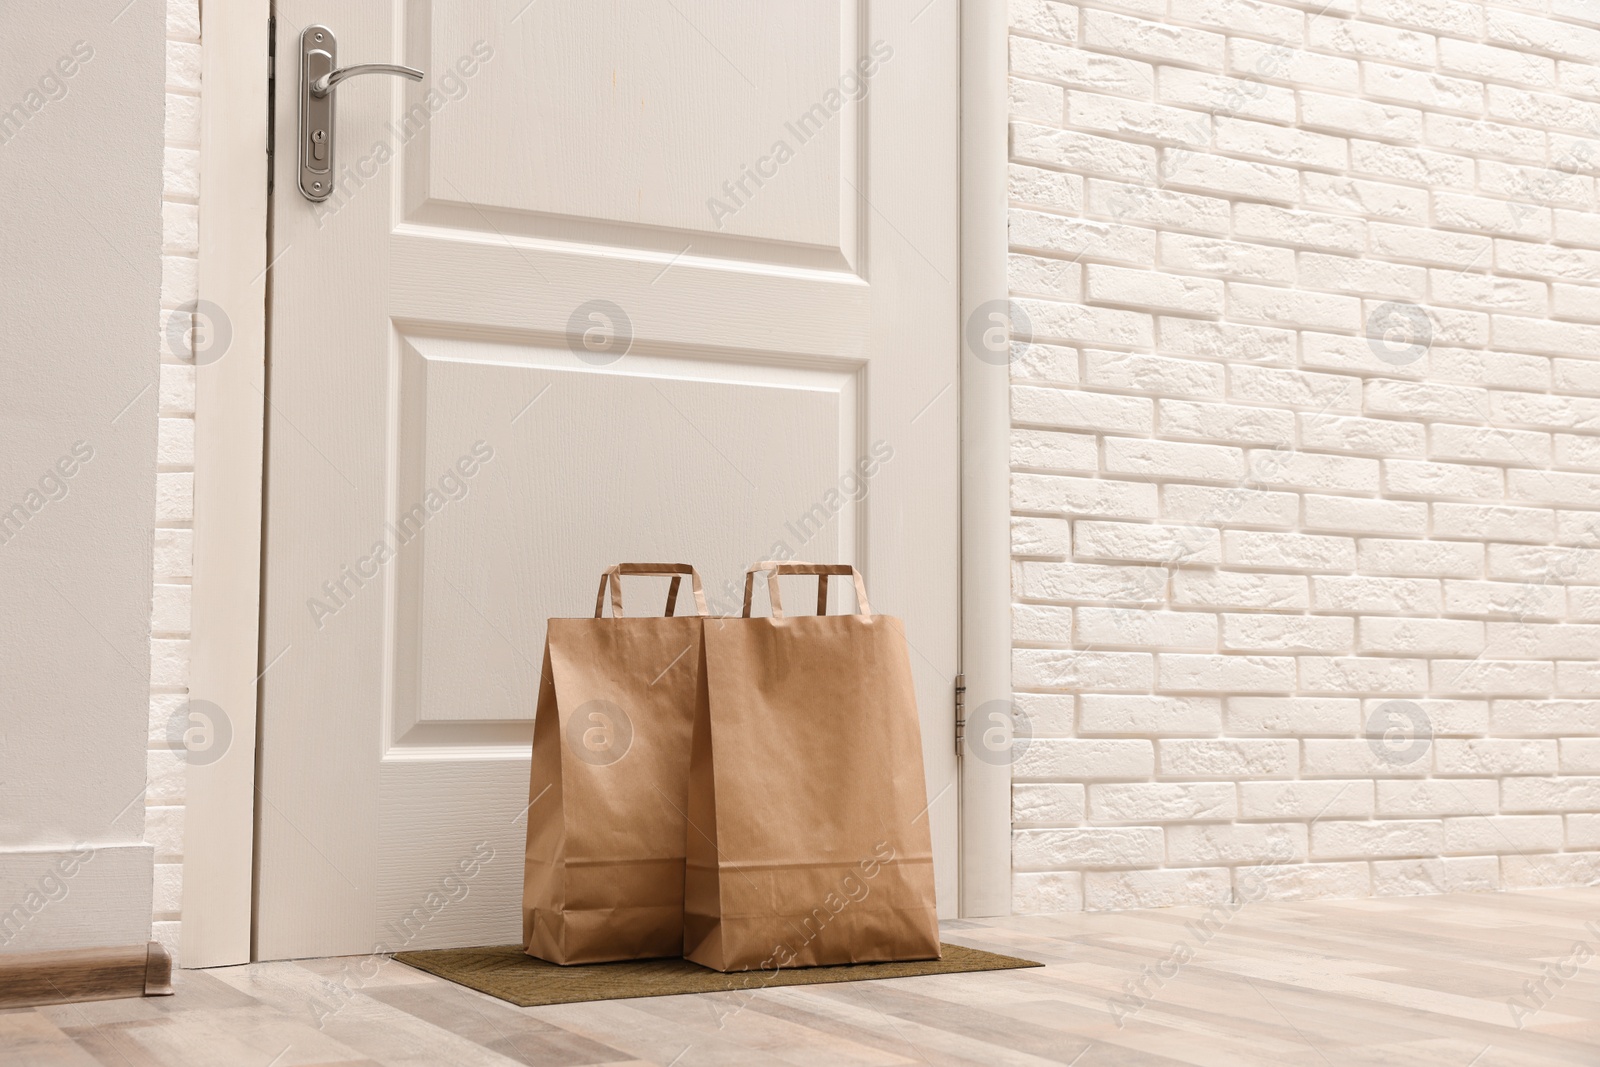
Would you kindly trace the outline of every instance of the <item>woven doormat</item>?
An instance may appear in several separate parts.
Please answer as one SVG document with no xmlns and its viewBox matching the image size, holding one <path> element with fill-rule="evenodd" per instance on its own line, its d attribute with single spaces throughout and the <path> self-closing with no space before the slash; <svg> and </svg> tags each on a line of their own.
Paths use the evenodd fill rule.
<svg viewBox="0 0 1600 1067">
<path fill-rule="evenodd" d="M 521 945 L 399 952 L 394 958 L 402 963 L 523 1007 L 603 1000 L 844 982 L 950 973 L 1038 967 L 1042 963 L 944 943 L 940 960 L 876 963 L 782 969 L 776 974 L 765 972 L 721 973 L 678 958 L 560 966 L 526 955 Z"/>
</svg>

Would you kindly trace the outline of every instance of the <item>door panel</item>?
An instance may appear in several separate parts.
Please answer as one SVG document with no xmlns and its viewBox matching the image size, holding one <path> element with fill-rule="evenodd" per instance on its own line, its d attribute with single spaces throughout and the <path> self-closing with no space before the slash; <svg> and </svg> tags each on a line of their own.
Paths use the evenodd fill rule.
<svg viewBox="0 0 1600 1067">
<path fill-rule="evenodd" d="M 511 941 L 518 935 L 531 730 L 546 618 L 590 614 L 599 571 L 618 560 L 687 560 L 701 568 L 715 611 L 738 611 L 744 566 L 769 556 L 852 562 L 864 570 L 876 607 L 905 618 L 922 717 L 942 915 L 956 909 L 951 687 L 957 657 L 956 9 L 807 2 L 776 6 L 689 0 L 318 3 L 279 3 L 278 145 L 295 146 L 298 28 L 319 21 L 337 33 L 341 63 L 403 61 L 429 72 L 422 85 L 356 77 L 337 88 L 338 191 L 320 206 L 299 196 L 292 151 L 278 153 L 274 212 L 257 925 L 259 959 Z M 627 587 L 629 613 L 660 610 L 665 582 Z M 842 73 L 869 59 L 873 74 L 860 100 L 839 91 Z"/>
<path fill-rule="evenodd" d="M 856 61 L 858 12 L 854 3 L 751 4 L 737 0 L 701 0 L 672 5 L 653 0 L 595 4 L 541 4 L 504 31 L 508 56 L 538 55 L 537 63 L 489 61 L 461 91 L 491 97 L 486 105 L 469 108 L 443 107 L 425 127 L 427 145 L 408 159 L 408 208 L 432 201 L 528 213 L 526 223 L 562 218 L 808 245 L 836 253 L 855 244 L 852 185 L 860 185 L 856 102 L 817 108 L 829 85 Z M 414 3 L 410 14 L 434 71 L 452 70 L 495 30 L 491 21 L 460 18 L 455 4 Z M 765 181 L 756 167 L 765 156 L 767 173 L 782 169 L 783 181 Z M 736 186 L 741 178 L 753 195 L 745 207 Z M 731 213 L 707 209 L 718 198 Z M 541 47 L 541 41 L 560 41 L 561 48 Z"/>
</svg>

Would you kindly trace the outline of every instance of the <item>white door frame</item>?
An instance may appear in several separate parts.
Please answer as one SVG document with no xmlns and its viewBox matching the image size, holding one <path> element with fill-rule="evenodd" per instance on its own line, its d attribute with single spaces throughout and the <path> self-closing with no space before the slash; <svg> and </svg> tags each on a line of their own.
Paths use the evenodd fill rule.
<svg viewBox="0 0 1600 1067">
<path fill-rule="evenodd" d="M 1007 300 L 1008 210 L 1008 6 L 1005 0 L 961 0 L 961 315 L 962 327 L 960 422 L 961 669 L 964 675 L 966 713 L 970 717 L 991 702 L 1011 700 L 1010 458 L 1010 366 L 981 359 L 971 346 L 969 324 Z M 960 796 L 958 843 L 961 917 L 979 917 L 1011 913 L 1011 767 L 963 757 L 959 766 Z M 972 727 L 981 731 L 982 717 Z"/>
<path fill-rule="evenodd" d="M 224 356 L 197 368 L 194 551 L 190 699 L 210 701 L 225 713 L 233 736 L 229 750 L 213 764 L 187 766 L 181 964 L 191 967 L 246 963 L 251 959 L 258 679 L 274 653 L 259 647 L 266 340 L 268 201 L 266 191 L 268 0 L 232 0 L 227 4 L 206 4 L 202 14 L 202 108 L 199 294 L 203 309 L 221 309 L 232 335 Z M 1006 370 L 962 353 L 962 658 L 970 707 L 1010 696 L 1009 539 L 1009 383 Z M 1006 296 L 1006 5 L 998 0 L 964 0 L 962 16 L 962 315 Z M 960 789 L 960 915 L 1002 915 L 1010 910 L 1010 769 L 964 759 Z"/>
<path fill-rule="evenodd" d="M 217 343 L 221 327 L 230 331 L 228 346 L 214 359 L 196 367 L 194 549 L 189 696 L 220 708 L 232 735 L 228 750 L 214 763 L 186 765 L 180 964 L 191 967 L 248 963 L 251 950 L 259 624 L 265 383 L 268 206 L 267 187 L 269 0 L 233 0 L 203 5 L 198 295 Z"/>
</svg>

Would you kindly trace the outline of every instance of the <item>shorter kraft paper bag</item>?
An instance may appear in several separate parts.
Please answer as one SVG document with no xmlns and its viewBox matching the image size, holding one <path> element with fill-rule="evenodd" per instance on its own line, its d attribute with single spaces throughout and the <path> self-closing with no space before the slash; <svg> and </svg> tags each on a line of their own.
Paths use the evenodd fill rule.
<svg viewBox="0 0 1600 1067">
<path fill-rule="evenodd" d="M 694 962 L 722 971 L 938 958 L 940 951 L 920 728 L 902 622 L 871 613 L 861 576 L 850 566 L 760 562 L 747 574 L 743 618 L 706 621 L 689 782 L 684 955 Z M 817 616 L 783 618 L 778 574 L 818 575 Z M 860 613 L 826 616 L 828 575 L 852 576 Z M 753 577 L 766 572 L 773 617 L 750 618 Z"/>
<path fill-rule="evenodd" d="M 699 576 L 688 564 L 633 564 L 615 565 L 602 576 L 594 619 L 549 619 L 532 749 L 523 904 L 523 940 L 527 953 L 561 965 L 681 955 L 687 777 L 706 602 Z M 673 575 L 665 617 L 623 617 L 621 575 Z M 682 575 L 690 576 L 697 615 L 673 617 Z M 601 617 L 609 585 L 612 615 Z"/>
</svg>

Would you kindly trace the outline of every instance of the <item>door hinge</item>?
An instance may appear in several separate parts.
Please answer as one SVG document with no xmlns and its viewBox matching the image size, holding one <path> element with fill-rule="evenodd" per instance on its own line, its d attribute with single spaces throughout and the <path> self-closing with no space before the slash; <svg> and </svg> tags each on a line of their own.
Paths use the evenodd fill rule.
<svg viewBox="0 0 1600 1067">
<path fill-rule="evenodd" d="M 268 102 L 266 154 L 267 158 L 267 191 L 270 198 L 273 191 L 275 162 L 275 79 L 276 73 L 275 38 L 276 20 L 275 16 L 270 16 L 268 34 Z"/>
<path fill-rule="evenodd" d="M 954 689 L 955 711 L 955 751 L 958 758 L 963 754 L 965 730 L 965 700 L 966 690 L 964 674 L 958 674 L 955 679 Z"/>
</svg>

